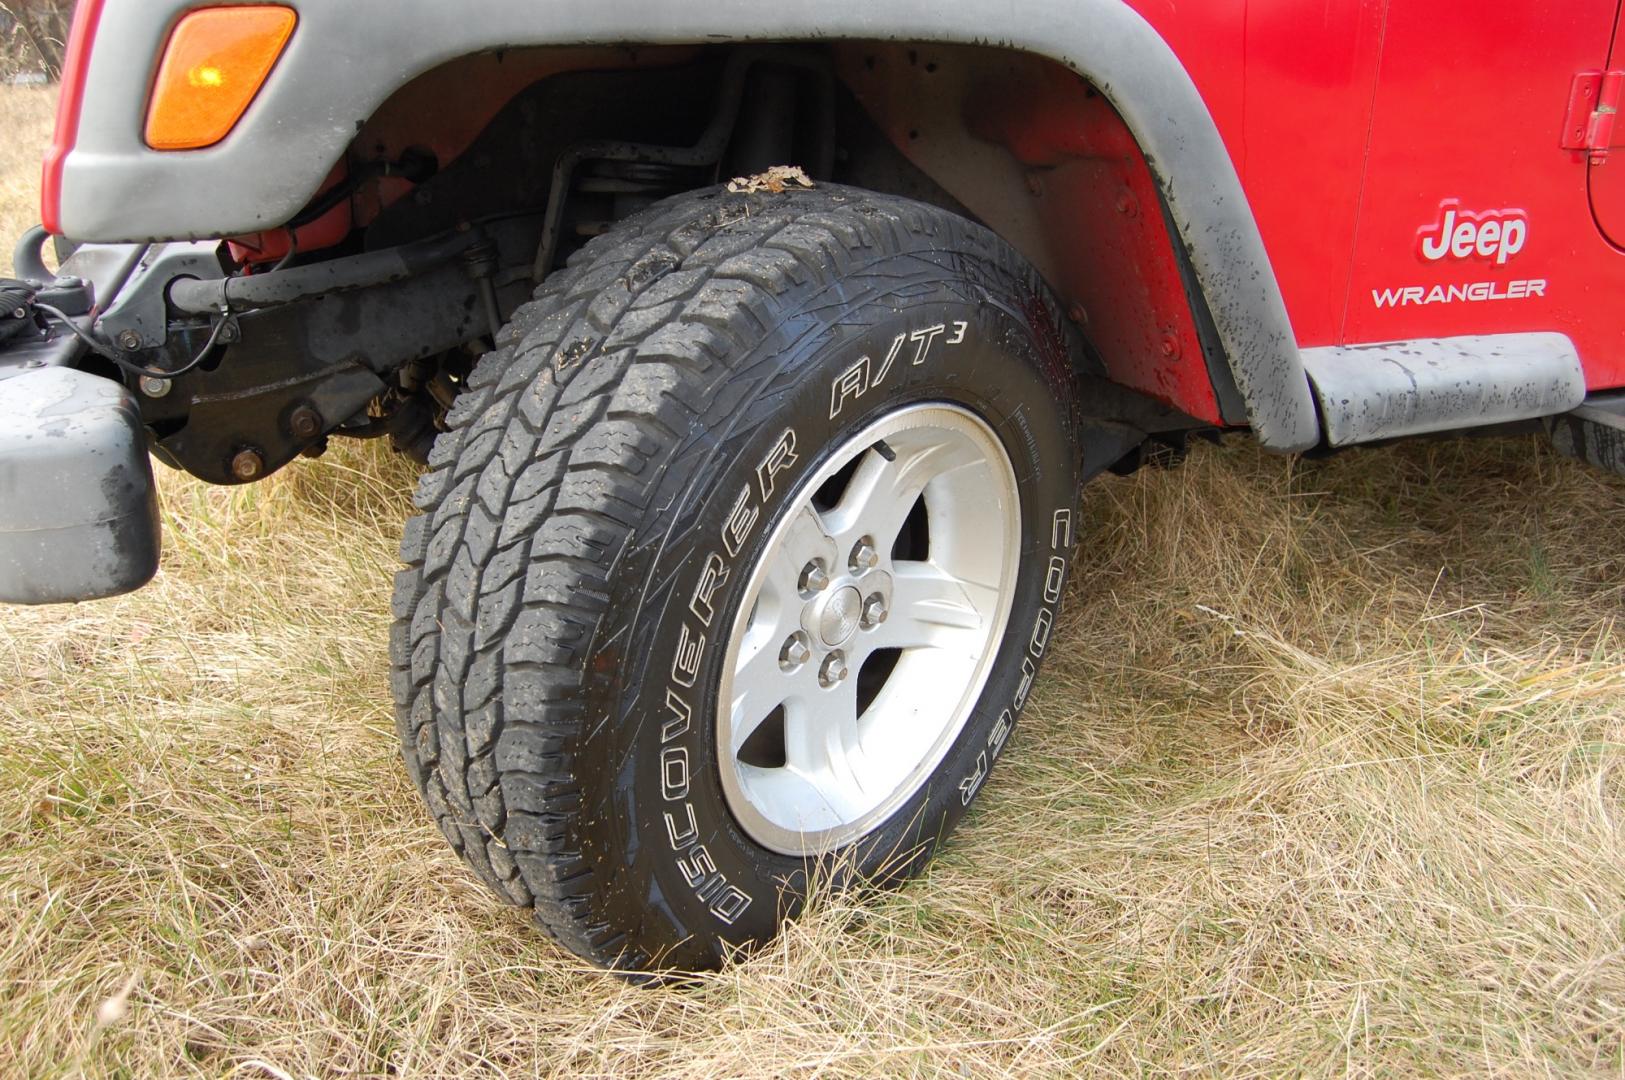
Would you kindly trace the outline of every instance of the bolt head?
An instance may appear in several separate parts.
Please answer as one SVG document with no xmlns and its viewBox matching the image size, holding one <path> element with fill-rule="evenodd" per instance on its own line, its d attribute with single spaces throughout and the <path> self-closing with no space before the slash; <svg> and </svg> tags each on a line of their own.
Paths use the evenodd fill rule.
<svg viewBox="0 0 1625 1080">
<path fill-rule="evenodd" d="M 875 567 L 879 561 L 878 553 L 870 537 L 865 536 L 859 539 L 853 548 L 849 558 L 849 564 L 854 571 L 862 571 Z"/>
<path fill-rule="evenodd" d="M 826 657 L 820 669 L 819 676 L 820 683 L 823 687 L 828 688 L 835 686 L 846 678 L 848 674 L 848 670 L 844 653 L 840 650 L 835 650 Z"/>
<path fill-rule="evenodd" d="M 871 629 L 881 624 L 887 619 L 889 612 L 883 597 L 879 593 L 870 595 L 865 601 L 862 610 L 861 623 L 864 628 Z"/>
<path fill-rule="evenodd" d="M 264 459 L 258 451 L 251 449 L 244 449 L 237 452 L 233 457 L 230 464 L 232 475 L 239 480 L 246 481 L 257 479 L 264 473 Z"/>
<path fill-rule="evenodd" d="M 811 651 L 807 636 L 804 632 L 798 631 L 789 637 L 781 648 L 780 659 L 781 668 L 787 671 L 792 671 L 804 664 L 811 656 Z"/>
<path fill-rule="evenodd" d="M 150 398 L 162 398 L 170 392 L 172 385 L 171 380 L 158 378 L 150 376 L 142 376 L 139 381 L 138 385 L 142 394 Z"/>
<path fill-rule="evenodd" d="M 128 351 L 134 351 L 140 349 L 141 341 L 139 333 L 133 329 L 127 329 L 117 334 L 117 342 L 120 347 Z"/>
<path fill-rule="evenodd" d="M 816 560 L 807 564 L 803 569 L 797 586 L 803 595 L 817 594 L 827 588 L 830 580 L 827 572 L 821 563 Z"/>
<path fill-rule="evenodd" d="M 289 427 L 292 434 L 299 439 L 312 439 L 321 434 L 323 423 L 321 415 L 314 407 L 308 404 L 301 404 L 294 409 L 289 417 Z"/>
</svg>

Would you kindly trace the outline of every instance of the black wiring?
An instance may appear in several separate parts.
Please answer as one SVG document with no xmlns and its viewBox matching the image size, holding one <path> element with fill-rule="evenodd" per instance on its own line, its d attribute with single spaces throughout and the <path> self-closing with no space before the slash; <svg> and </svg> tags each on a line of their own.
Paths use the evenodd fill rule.
<svg viewBox="0 0 1625 1080">
<path fill-rule="evenodd" d="M 148 368 L 130 361 L 109 348 L 80 327 L 67 315 L 55 307 L 35 301 L 32 306 L 60 323 L 82 341 L 96 354 L 114 363 L 122 369 L 138 376 L 163 380 L 172 380 L 194 369 L 204 362 L 215 345 L 228 320 L 223 318 L 215 322 L 208 337 L 200 351 L 187 363 L 176 369 L 167 371 Z"/>
</svg>

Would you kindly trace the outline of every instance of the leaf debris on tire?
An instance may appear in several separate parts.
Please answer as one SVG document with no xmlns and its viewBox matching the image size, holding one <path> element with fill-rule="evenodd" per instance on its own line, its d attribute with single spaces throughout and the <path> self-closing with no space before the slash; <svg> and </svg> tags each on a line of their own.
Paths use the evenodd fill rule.
<svg viewBox="0 0 1625 1080">
<path fill-rule="evenodd" d="M 792 183 L 809 189 L 815 185 L 801 167 L 784 165 L 771 167 L 760 173 L 747 177 L 736 177 L 727 184 L 727 191 L 734 194 L 768 192 L 776 194 L 783 193 Z"/>
</svg>

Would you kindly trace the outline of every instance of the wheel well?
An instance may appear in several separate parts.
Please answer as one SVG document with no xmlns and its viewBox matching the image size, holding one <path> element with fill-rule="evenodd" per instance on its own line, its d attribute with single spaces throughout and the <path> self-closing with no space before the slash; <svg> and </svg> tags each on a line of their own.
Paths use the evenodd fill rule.
<svg viewBox="0 0 1625 1080">
<path fill-rule="evenodd" d="M 1067 67 L 1034 54 L 989 46 L 850 41 L 817 45 L 673 46 L 646 48 L 527 48 L 473 54 L 435 68 L 402 87 L 363 124 L 327 188 L 351 187 L 348 203 L 302 225 L 300 251 L 336 241 L 373 248 L 411 241 L 483 216 L 545 213 L 538 271 L 549 271 L 598 231 L 659 197 L 781 164 L 801 165 L 811 176 L 920 199 L 972 217 L 998 232 L 1034 264 L 1098 353 L 1111 379 L 1207 424 L 1245 424 L 1246 412 L 1158 182 L 1132 134 L 1104 95 Z M 271 233 L 242 240 L 268 257 L 287 250 Z M 389 163 L 432 161 L 433 176 L 412 176 Z"/>
</svg>

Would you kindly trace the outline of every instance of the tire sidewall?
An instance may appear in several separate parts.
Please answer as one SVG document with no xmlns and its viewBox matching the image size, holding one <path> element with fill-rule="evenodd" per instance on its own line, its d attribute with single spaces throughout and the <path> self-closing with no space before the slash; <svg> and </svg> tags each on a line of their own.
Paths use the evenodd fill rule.
<svg viewBox="0 0 1625 1080">
<path fill-rule="evenodd" d="M 1017 268 L 961 252 L 904 252 L 842 272 L 838 286 L 797 289 L 781 297 L 781 319 L 723 381 L 665 468 L 658 494 L 613 577 L 615 593 L 589 657 L 587 734 L 576 755 L 585 819 L 615 825 L 582 830 L 581 854 L 608 882 L 614 925 L 638 928 L 633 939 L 665 949 L 657 963 L 697 967 L 718 960 L 722 944 L 766 940 L 799 905 L 814 867 L 760 846 L 739 827 L 723 796 L 716 745 L 718 692 L 729 634 L 755 561 L 801 486 L 854 433 L 890 412 L 927 401 L 963 405 L 992 427 L 1011 460 L 1020 494 L 1021 556 L 1006 632 L 977 703 L 931 777 L 884 824 L 828 861 L 834 881 L 895 879 L 909 874 L 959 819 L 1006 744 L 1049 643 L 1071 555 L 1080 464 L 1074 383 L 1065 340 L 1041 286 Z"/>
</svg>

